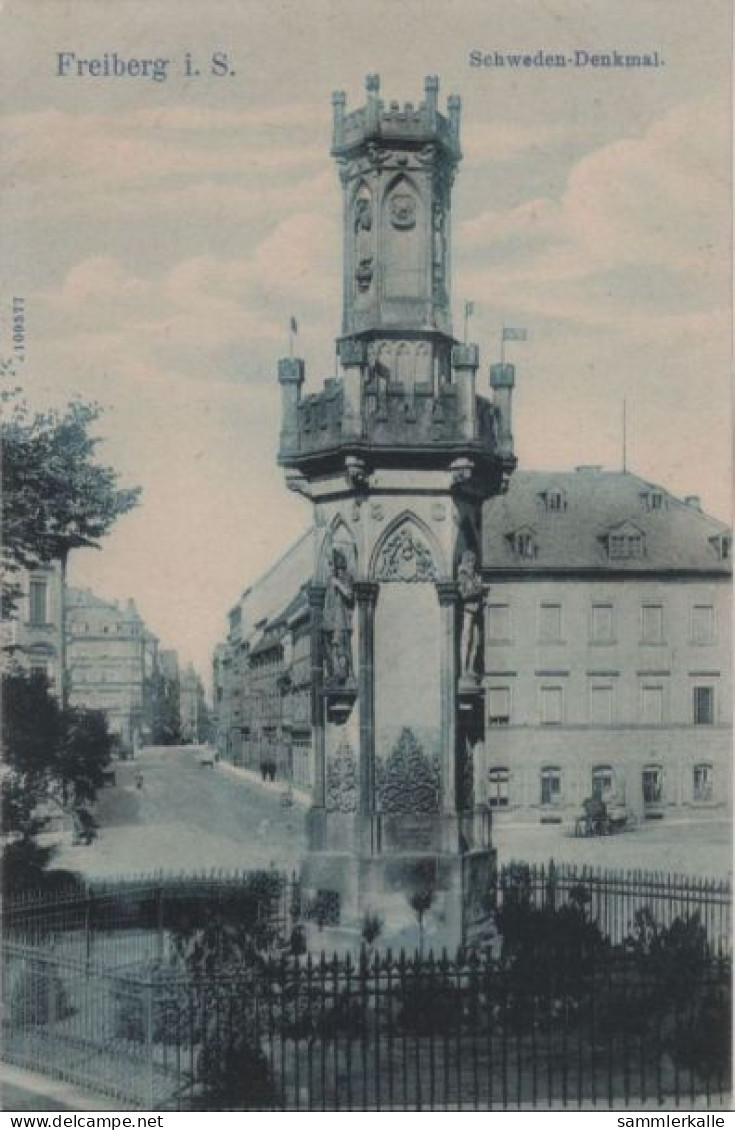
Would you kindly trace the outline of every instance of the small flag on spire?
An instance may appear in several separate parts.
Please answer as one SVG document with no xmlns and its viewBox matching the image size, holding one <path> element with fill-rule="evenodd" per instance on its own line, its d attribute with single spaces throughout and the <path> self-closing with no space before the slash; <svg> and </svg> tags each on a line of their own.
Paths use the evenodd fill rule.
<svg viewBox="0 0 735 1130">
<path fill-rule="evenodd" d="M 298 326 L 296 318 L 292 315 L 290 318 L 290 332 L 295 335 L 298 334 Z"/>
<path fill-rule="evenodd" d="M 465 304 L 465 316 L 469 316 L 474 315 L 475 310 L 475 306 L 474 301 L 467 301 Z"/>
<path fill-rule="evenodd" d="M 528 341 L 528 330 L 525 328 L 519 328 L 503 327 L 502 332 L 502 341 Z"/>
</svg>

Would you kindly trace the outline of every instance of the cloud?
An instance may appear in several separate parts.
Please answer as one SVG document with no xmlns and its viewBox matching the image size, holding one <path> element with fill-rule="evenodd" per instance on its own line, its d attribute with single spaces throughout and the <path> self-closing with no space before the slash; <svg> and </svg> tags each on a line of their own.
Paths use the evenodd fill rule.
<svg viewBox="0 0 735 1130">
<path fill-rule="evenodd" d="M 728 107 L 707 101 L 681 105 L 653 124 L 641 138 L 623 138 L 592 151 L 573 165 L 560 198 L 544 197 L 528 200 L 505 211 L 487 210 L 459 225 L 459 251 L 469 265 L 465 277 L 477 299 L 508 306 L 524 314 L 566 318 L 588 324 L 607 323 L 629 312 L 634 323 L 677 308 L 683 313 L 697 314 L 721 303 L 729 274 L 729 180 L 726 166 Z"/>
</svg>

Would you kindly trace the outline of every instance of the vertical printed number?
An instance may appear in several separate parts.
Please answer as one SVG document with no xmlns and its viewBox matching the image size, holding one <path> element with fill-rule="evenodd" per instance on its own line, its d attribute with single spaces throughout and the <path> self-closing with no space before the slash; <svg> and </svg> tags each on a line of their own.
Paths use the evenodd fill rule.
<svg viewBox="0 0 735 1130">
<path fill-rule="evenodd" d="M 25 361 L 26 331 L 25 300 L 19 297 L 14 297 L 12 304 L 12 331 L 13 351 L 17 359 L 21 361 Z"/>
</svg>

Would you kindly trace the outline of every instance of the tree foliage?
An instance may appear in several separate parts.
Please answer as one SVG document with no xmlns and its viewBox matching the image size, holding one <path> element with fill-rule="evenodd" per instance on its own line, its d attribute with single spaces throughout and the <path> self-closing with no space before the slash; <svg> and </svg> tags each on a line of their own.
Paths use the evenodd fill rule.
<svg viewBox="0 0 735 1130">
<path fill-rule="evenodd" d="M 96 547 L 118 518 L 138 504 L 139 488 L 120 488 L 115 470 L 96 461 L 96 449 L 100 440 L 90 432 L 102 413 L 99 405 L 73 400 L 63 411 L 33 412 L 17 388 L 2 394 L 3 417 L 0 427 L 2 444 L 3 612 L 11 613 L 20 591 L 14 576 L 22 569 L 64 559 L 73 548 Z"/>
<path fill-rule="evenodd" d="M 94 801 L 111 757 L 114 738 L 109 732 L 104 714 L 79 708 L 63 708 L 51 692 L 45 675 L 14 670 L 4 674 L 2 681 L 2 709 L 5 746 L 5 763 L 0 794 L 4 843 L 2 860 L 3 884 L 6 890 L 42 884 L 44 870 L 53 858 L 54 847 L 37 842 L 51 812 L 78 814 Z"/>
</svg>

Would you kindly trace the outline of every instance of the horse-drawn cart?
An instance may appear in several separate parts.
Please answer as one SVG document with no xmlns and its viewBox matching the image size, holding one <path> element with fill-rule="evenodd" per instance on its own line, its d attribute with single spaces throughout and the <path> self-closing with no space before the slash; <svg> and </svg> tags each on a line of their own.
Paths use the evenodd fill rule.
<svg viewBox="0 0 735 1130">
<path fill-rule="evenodd" d="M 577 818 L 575 825 L 575 836 L 583 837 L 615 834 L 630 829 L 633 825 L 632 819 L 624 806 L 610 804 L 598 797 L 591 797 L 583 800 L 583 814 Z"/>
</svg>

